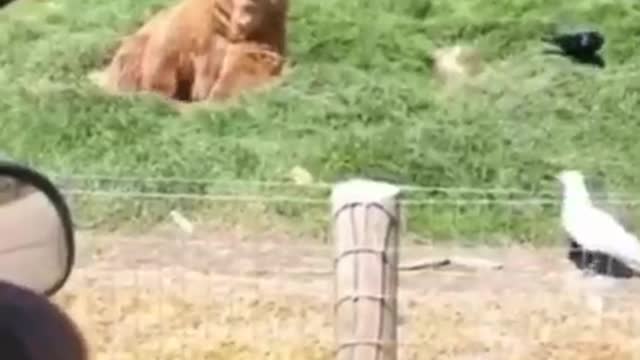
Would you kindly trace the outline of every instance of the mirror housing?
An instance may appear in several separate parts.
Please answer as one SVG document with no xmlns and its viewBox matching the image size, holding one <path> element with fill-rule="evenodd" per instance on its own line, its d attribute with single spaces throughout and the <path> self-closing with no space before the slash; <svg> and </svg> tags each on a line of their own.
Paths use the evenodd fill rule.
<svg viewBox="0 0 640 360">
<path fill-rule="evenodd" d="M 0 162 L 0 279 L 32 290 L 47 296 L 51 296 L 61 289 L 70 276 L 75 260 L 75 241 L 72 217 L 67 203 L 59 190 L 46 176 L 30 167 L 3 158 Z"/>
</svg>

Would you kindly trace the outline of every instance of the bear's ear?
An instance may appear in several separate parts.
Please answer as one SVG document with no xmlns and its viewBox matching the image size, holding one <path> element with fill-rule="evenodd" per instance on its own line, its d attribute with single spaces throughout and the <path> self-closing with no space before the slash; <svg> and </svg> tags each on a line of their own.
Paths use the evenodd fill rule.
<svg viewBox="0 0 640 360">
<path fill-rule="evenodd" d="M 27 166 L 9 160 L 0 160 L 0 280 L 24 287 L 41 294 L 49 296 L 55 293 L 63 286 L 70 274 L 74 263 L 75 246 L 72 219 L 67 203 L 57 188 L 46 176 Z"/>
</svg>

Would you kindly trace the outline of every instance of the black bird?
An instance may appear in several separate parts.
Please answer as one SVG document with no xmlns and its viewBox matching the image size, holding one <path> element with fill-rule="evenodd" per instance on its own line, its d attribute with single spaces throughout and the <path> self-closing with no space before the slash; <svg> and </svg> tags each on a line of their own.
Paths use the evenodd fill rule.
<svg viewBox="0 0 640 360">
<path fill-rule="evenodd" d="M 591 30 L 589 31 L 582 31 L 570 33 L 564 33 L 542 38 L 542 41 L 549 43 L 558 47 L 561 51 L 555 53 L 566 56 L 578 62 L 604 67 L 604 61 L 598 52 L 601 49 L 605 42 L 604 36 L 599 32 Z"/>
</svg>

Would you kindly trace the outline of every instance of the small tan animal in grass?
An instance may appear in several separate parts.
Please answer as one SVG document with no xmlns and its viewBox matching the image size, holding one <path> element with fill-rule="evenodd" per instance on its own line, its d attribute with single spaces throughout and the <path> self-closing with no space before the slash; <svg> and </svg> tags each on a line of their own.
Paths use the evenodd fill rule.
<svg viewBox="0 0 640 360">
<path fill-rule="evenodd" d="M 479 74 L 484 68 L 484 62 L 479 51 L 470 47 L 460 45 L 456 45 L 451 47 L 441 48 L 434 51 L 433 56 L 434 75 L 440 80 L 446 83 L 455 82 L 459 80 L 465 80 Z"/>
</svg>

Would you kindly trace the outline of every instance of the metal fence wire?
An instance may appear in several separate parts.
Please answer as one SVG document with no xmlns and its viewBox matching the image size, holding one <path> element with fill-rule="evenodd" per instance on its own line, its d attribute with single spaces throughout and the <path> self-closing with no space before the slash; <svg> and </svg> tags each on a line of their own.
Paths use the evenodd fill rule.
<svg viewBox="0 0 640 360">
<path fill-rule="evenodd" d="M 520 359 L 631 358 L 639 349 L 637 339 L 640 315 L 633 311 L 636 294 L 640 289 L 632 273 L 613 257 L 584 251 L 564 235 L 540 247 L 500 240 L 500 236 L 518 236 L 529 230 L 527 223 L 531 221 L 539 235 L 560 227 L 557 210 L 540 221 L 548 206 L 558 207 L 561 199 L 548 193 L 549 205 L 541 205 L 520 192 L 520 200 L 481 202 L 482 189 L 475 189 L 476 198 L 464 200 L 458 189 L 438 198 L 407 199 L 422 191 L 405 187 L 360 180 L 336 184 L 320 195 L 291 200 L 278 188 L 266 194 L 234 188 L 234 194 L 191 194 L 187 198 L 168 193 L 148 193 L 70 186 L 64 189 L 78 220 L 85 209 L 104 208 L 100 214 L 127 211 L 132 204 L 146 203 L 145 209 L 174 211 L 174 216 L 166 215 L 159 223 L 129 232 L 117 228 L 106 231 L 101 223 L 90 229 L 78 228 L 79 260 L 70 281 L 55 299 L 67 309 L 86 334 L 98 359 L 130 359 L 150 356 L 158 359 L 267 358 L 364 360 L 369 359 Z M 325 214 L 318 220 L 331 244 L 321 243 L 317 234 L 271 222 L 267 210 L 256 204 L 292 204 L 304 212 Z M 215 218 L 195 220 L 190 212 L 179 207 L 192 202 L 231 203 L 249 219 L 243 223 L 226 223 Z M 508 232 L 498 235 L 481 221 L 489 210 L 502 218 L 497 222 Z M 251 224 L 265 218 L 266 227 L 253 229 Z M 634 199 L 629 193 L 624 204 L 633 209 Z M 439 234 L 455 234 L 442 243 Z"/>
</svg>

